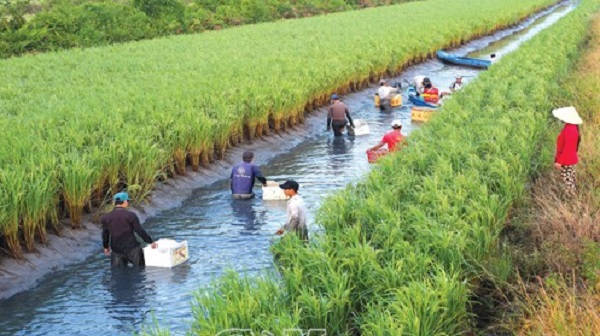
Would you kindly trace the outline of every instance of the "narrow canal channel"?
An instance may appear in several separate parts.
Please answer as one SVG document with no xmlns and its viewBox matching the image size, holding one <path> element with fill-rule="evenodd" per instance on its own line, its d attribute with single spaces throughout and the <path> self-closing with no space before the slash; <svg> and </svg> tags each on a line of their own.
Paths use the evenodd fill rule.
<svg viewBox="0 0 600 336">
<path fill-rule="evenodd" d="M 42 279 L 38 287 L 18 294 L 0 302 L 0 335 L 131 335 L 156 318 L 162 326 L 169 327 L 174 334 L 184 334 L 191 318 L 190 304 L 194 291 L 205 285 L 228 269 L 253 274 L 272 267 L 272 256 L 269 251 L 275 232 L 285 220 L 285 202 L 262 202 L 259 188 L 256 199 L 249 201 L 233 201 L 230 196 L 228 176 L 223 176 L 222 180 L 207 187 L 198 189 L 179 207 L 163 212 L 147 221 L 144 226 L 153 237 L 189 241 L 191 259 L 184 265 L 171 269 L 148 268 L 144 270 L 130 269 L 111 271 L 108 258 L 102 254 L 100 244 L 96 254 L 79 264 L 73 265 Z M 365 153 L 368 148 L 376 144 L 389 129 L 391 121 L 400 118 L 404 124 L 403 133 L 407 136 L 420 125 L 411 123 L 410 107 L 397 108 L 390 113 L 382 113 L 372 105 L 376 87 L 372 87 L 343 97 L 354 119 L 364 119 L 369 123 L 371 132 L 368 136 L 335 138 L 325 131 L 325 108 L 314 111 L 304 124 L 288 135 L 271 137 L 257 155 L 257 162 L 268 179 L 278 181 L 293 178 L 301 183 L 300 191 L 313 215 L 323 198 L 364 176 L 370 169 Z M 461 55 L 474 54 L 482 58 L 496 52 L 500 57 L 571 11 L 575 5 L 565 3 L 537 15 L 518 26 L 469 43 L 453 52 Z M 480 70 L 446 65 L 434 59 L 408 69 L 392 81 L 412 80 L 414 75 L 427 75 L 441 91 L 447 89 L 457 75 L 465 76 L 464 82 L 468 85 Z M 281 152 L 281 141 L 289 141 L 298 144 L 289 151 Z"/>
</svg>

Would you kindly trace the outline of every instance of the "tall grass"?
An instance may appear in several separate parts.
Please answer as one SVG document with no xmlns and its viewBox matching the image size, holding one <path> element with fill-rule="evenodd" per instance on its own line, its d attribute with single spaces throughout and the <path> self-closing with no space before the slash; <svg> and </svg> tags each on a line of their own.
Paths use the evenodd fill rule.
<svg viewBox="0 0 600 336">
<path fill-rule="evenodd" d="M 27 180 L 31 161 L 46 168 L 36 171 L 34 181 L 45 181 L 45 176 L 55 176 L 57 180 L 46 192 L 50 195 L 61 195 L 60 199 L 53 198 L 54 204 L 64 204 L 66 211 L 50 210 L 47 214 L 54 222 L 60 213 L 68 213 L 74 227 L 80 227 L 84 208 L 97 205 L 126 186 L 137 202 L 149 194 L 156 179 L 185 173 L 187 161 L 195 169 L 222 156 L 228 147 L 244 138 L 259 136 L 271 127 L 277 132 L 302 121 L 305 110 L 326 103 L 332 91 L 346 92 L 361 87 L 385 72 L 394 72 L 411 61 L 423 59 L 442 47 L 454 45 L 514 23 L 536 10 L 552 4 L 555 0 L 507 1 L 432 0 L 392 7 L 337 14 L 321 17 L 244 27 L 194 36 L 174 37 L 108 47 L 47 54 L 0 61 L 0 82 L 5 83 L 0 90 L 0 125 L 5 133 L 0 142 L 0 162 L 2 169 L 11 169 L 17 180 Z M 18 221 L 24 220 L 24 192 L 22 187 L 5 189 L 8 199 L 16 200 L 18 206 L 12 209 Z M 14 223 L 5 221 L 0 224 L 0 234 L 12 237 L 11 249 L 17 249 L 18 241 Z M 26 207 L 32 214 L 41 214 L 45 211 Z M 44 202 L 28 201 L 35 206 Z M 380 37 L 382 28 L 389 32 Z"/>
<path fill-rule="evenodd" d="M 517 335 L 600 335 L 600 316 L 597 311 L 600 306 L 600 264 L 598 260 L 600 233 L 598 226 L 600 211 L 600 184 L 598 184 L 600 167 L 600 120 L 598 113 L 600 106 L 596 90 L 600 88 L 600 15 L 596 15 L 592 25 L 586 52 L 573 73 L 562 84 L 566 94 L 557 99 L 560 105 L 575 105 L 584 120 L 582 127 L 582 141 L 579 152 L 581 162 L 577 165 L 578 179 L 578 192 L 576 196 L 565 198 L 562 182 L 550 165 L 552 159 L 548 158 L 546 171 L 533 183 L 531 205 L 526 209 L 527 215 L 516 224 L 521 241 L 520 248 L 515 255 L 521 255 L 518 265 L 524 280 L 516 293 L 518 310 L 522 315 L 512 318 L 509 324 Z M 553 152 L 555 136 L 560 131 L 555 123 L 548 128 L 550 139 L 545 143 L 544 150 Z M 536 280 L 529 282 L 530 277 Z"/>
<path fill-rule="evenodd" d="M 545 137 L 552 104 L 548 99 L 562 93 L 560 85 L 580 55 L 590 14 L 600 8 L 599 0 L 584 0 L 575 11 L 503 59 L 469 86 L 456 95 L 429 124 L 411 135 L 410 145 L 400 153 L 386 158 L 361 182 L 328 199 L 318 213 L 317 222 L 324 226 L 326 235 L 314 239 L 307 248 L 295 239 L 284 240 L 274 247 L 288 303 L 277 315 L 285 315 L 290 327 L 308 328 L 326 328 L 329 334 L 340 335 L 458 335 L 467 331 L 471 324 L 468 299 L 482 272 L 498 271 L 504 273 L 510 260 L 502 259 L 503 266 L 483 269 L 484 261 L 493 257 L 499 246 L 499 235 L 513 207 L 524 201 L 526 194 L 525 183 L 540 170 L 538 150 Z M 193 334 L 207 335 L 226 327 L 249 328 L 257 332 L 282 326 L 270 321 L 264 309 L 244 305 L 265 296 L 258 288 L 235 285 L 243 282 L 232 274 L 222 278 L 222 285 L 195 306 L 206 313 L 194 316 Z M 236 304 L 239 309 L 214 305 L 212 301 L 233 295 L 232 290 L 245 302 Z M 300 319 L 293 323 L 296 310 L 301 312 Z M 236 321 L 235 325 L 225 324 L 225 320 Z M 266 278 L 274 285 L 279 281 Z"/>
</svg>

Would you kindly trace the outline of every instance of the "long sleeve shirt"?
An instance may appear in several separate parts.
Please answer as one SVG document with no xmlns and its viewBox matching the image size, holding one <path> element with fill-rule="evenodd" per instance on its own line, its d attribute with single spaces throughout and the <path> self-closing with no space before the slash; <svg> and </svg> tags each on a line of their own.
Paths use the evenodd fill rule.
<svg viewBox="0 0 600 336">
<path fill-rule="evenodd" d="M 138 234 L 143 240 L 149 244 L 153 242 L 152 238 L 148 235 L 141 225 L 139 219 L 136 214 L 121 207 L 116 207 L 109 213 L 101 217 L 103 246 L 106 250 L 109 246 L 109 242 L 112 250 L 116 253 L 123 254 L 128 252 L 140 245 L 135 236 L 134 232 Z"/>
<path fill-rule="evenodd" d="M 338 122 L 342 121 L 345 122 L 347 118 L 350 123 L 350 125 L 354 126 L 353 121 L 350 115 L 349 111 L 347 107 L 344 103 L 338 101 L 329 106 L 328 110 L 327 121 L 327 128 L 331 127 L 332 122 Z"/>
<path fill-rule="evenodd" d="M 560 164 L 566 166 L 574 165 L 578 163 L 578 156 L 579 130 L 577 125 L 569 124 L 565 124 L 564 128 L 559 135 L 557 139 L 555 162 Z"/>
<path fill-rule="evenodd" d="M 294 231 L 296 232 L 307 229 L 306 221 L 307 211 L 305 204 L 302 198 L 298 195 L 293 195 L 287 202 L 287 221 L 283 228 L 287 231 Z"/>
<path fill-rule="evenodd" d="M 378 90 L 378 94 L 381 99 L 389 99 L 392 93 L 394 93 L 398 92 L 398 88 L 396 88 L 388 86 L 381 86 Z"/>
</svg>

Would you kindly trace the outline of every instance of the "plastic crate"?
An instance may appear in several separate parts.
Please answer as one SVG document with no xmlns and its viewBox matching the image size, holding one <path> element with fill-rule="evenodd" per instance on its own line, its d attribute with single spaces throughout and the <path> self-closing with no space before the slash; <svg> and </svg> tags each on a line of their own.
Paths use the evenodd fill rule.
<svg viewBox="0 0 600 336">
<path fill-rule="evenodd" d="M 158 246 L 156 249 L 152 249 L 150 245 L 146 246 L 143 250 L 145 262 L 146 266 L 170 268 L 181 264 L 189 259 L 188 245 L 187 241 L 177 242 L 170 239 L 160 239 L 156 242 Z"/>
<path fill-rule="evenodd" d="M 378 159 L 388 154 L 390 152 L 386 149 L 382 149 L 384 148 L 375 151 L 372 151 L 370 150 L 366 152 L 367 154 L 368 162 L 371 163 L 376 163 Z"/>
<path fill-rule="evenodd" d="M 430 120 L 433 115 L 436 111 L 436 109 L 430 108 L 425 108 L 421 107 L 417 108 L 413 107 L 411 110 L 411 119 L 412 121 L 421 122 L 426 122 Z"/>
</svg>

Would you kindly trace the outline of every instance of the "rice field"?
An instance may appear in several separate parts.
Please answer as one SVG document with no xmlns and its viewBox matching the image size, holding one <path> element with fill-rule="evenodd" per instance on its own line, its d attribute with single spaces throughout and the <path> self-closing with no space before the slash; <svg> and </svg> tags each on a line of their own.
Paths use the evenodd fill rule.
<svg viewBox="0 0 600 336">
<path fill-rule="evenodd" d="M 583 0 L 576 10 L 502 60 L 450 100 L 428 125 L 411 134 L 408 146 L 402 152 L 384 159 L 365 180 L 328 199 L 319 212 L 317 222 L 326 228 L 326 234 L 312 241 L 308 248 L 292 237 L 283 240 L 273 248 L 280 271 L 280 277 L 266 275 L 258 279 L 243 278 L 236 274 L 229 274 L 217 282 L 211 290 L 198 291 L 193 307 L 195 318 L 190 330 L 193 335 L 213 335 L 231 328 L 250 329 L 256 334 L 266 330 L 279 335 L 286 329 L 326 329 L 328 335 L 464 335 L 472 325 L 469 296 L 483 273 L 505 280 L 510 272 L 510 260 L 497 259 L 498 237 L 512 208 L 527 196 L 526 182 L 540 170 L 539 145 L 546 139 L 552 107 L 562 93 L 561 81 L 566 79 L 581 54 L 592 14 L 600 9 L 600 0 Z"/>
<path fill-rule="evenodd" d="M 194 169 L 220 158 L 223 152 L 243 139 L 280 131 L 303 120 L 305 112 L 325 103 L 332 91 L 343 93 L 366 85 L 380 75 L 432 55 L 438 48 L 454 45 L 519 21 L 530 13 L 555 2 L 551 0 L 509 1 L 432 0 L 286 22 L 268 23 L 193 36 L 172 37 L 143 42 L 15 58 L 0 62 L 0 124 L 5 133 L 0 142 L 0 231 L 8 251 L 16 258 L 22 256 L 22 244 L 29 251 L 35 250 L 35 240 L 45 242 L 47 226 L 59 227 L 58 220 L 67 217 L 74 228 L 80 227 L 84 214 L 103 204 L 113 194 L 126 187 L 135 200 L 141 201 L 149 194 L 157 180 L 185 173 L 188 164 Z"/>
</svg>

